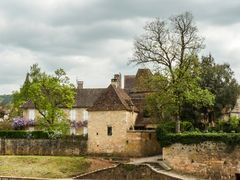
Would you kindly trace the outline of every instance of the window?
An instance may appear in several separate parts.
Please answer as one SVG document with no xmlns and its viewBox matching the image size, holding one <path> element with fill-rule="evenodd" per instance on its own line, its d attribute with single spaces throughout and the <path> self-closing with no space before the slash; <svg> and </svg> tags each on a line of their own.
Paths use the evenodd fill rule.
<svg viewBox="0 0 240 180">
<path fill-rule="evenodd" d="M 88 128 L 87 127 L 83 127 L 83 134 L 84 136 L 88 134 Z"/>
<path fill-rule="evenodd" d="M 83 120 L 86 121 L 88 120 L 88 112 L 89 111 L 85 110 L 83 112 Z"/>
<path fill-rule="evenodd" d="M 70 120 L 72 121 L 76 121 L 76 110 L 75 109 L 71 109 L 70 112 Z"/>
<path fill-rule="evenodd" d="M 34 109 L 30 109 L 29 112 L 29 118 L 30 120 L 34 120 L 35 118 L 35 110 Z"/>
<path fill-rule="evenodd" d="M 112 136 L 112 128 L 113 127 L 109 126 L 107 128 L 107 134 L 108 136 Z"/>
</svg>

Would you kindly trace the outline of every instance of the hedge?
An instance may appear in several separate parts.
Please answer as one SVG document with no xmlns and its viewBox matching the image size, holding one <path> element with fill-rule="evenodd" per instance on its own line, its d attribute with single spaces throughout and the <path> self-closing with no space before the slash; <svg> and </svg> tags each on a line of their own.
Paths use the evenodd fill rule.
<svg viewBox="0 0 240 180">
<path fill-rule="evenodd" d="M 50 133 L 42 131 L 33 131 L 15 130 L 10 130 L 8 131 L 0 131 L 0 138 L 13 139 L 27 139 L 25 138 L 32 139 L 49 139 L 53 137 Z M 69 135 L 65 135 L 57 138 L 66 139 L 81 139 L 85 139 L 88 137 L 84 137 L 80 135 L 75 135 L 73 136 Z"/>
<path fill-rule="evenodd" d="M 229 145 L 240 145 L 240 133 L 205 133 L 199 132 L 179 133 L 166 133 L 166 134 L 158 132 L 158 140 L 161 146 L 164 147 L 169 146 L 176 143 L 187 144 L 197 144 L 208 141 L 217 142 L 222 142 Z"/>
</svg>

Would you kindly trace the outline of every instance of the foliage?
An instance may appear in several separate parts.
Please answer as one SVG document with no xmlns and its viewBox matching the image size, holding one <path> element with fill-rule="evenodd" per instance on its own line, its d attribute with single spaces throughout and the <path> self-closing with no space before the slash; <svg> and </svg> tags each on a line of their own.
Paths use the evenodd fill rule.
<svg viewBox="0 0 240 180">
<path fill-rule="evenodd" d="M 47 132 L 39 131 L 31 131 L 13 130 L 9 131 L 10 130 L 6 131 L 0 131 L 0 138 L 8 138 L 12 139 L 10 138 L 18 139 L 25 138 L 42 139 L 49 138 L 49 136 Z"/>
<path fill-rule="evenodd" d="M 229 109 L 234 107 L 236 103 L 238 97 L 240 93 L 240 87 L 237 81 L 234 77 L 234 73 L 230 67 L 230 65 L 225 63 L 223 64 L 216 64 L 213 57 L 210 55 L 202 58 L 201 67 L 201 86 L 206 88 L 210 91 L 216 96 L 216 100 L 214 106 L 214 110 L 217 117 L 215 118 L 218 118 L 221 114 L 221 113 L 224 108 Z"/>
<path fill-rule="evenodd" d="M 170 133 L 174 133 L 175 131 L 175 121 L 163 121 L 159 124 L 158 129 L 159 130 L 161 130 L 163 132 Z M 191 122 L 187 121 L 182 121 L 181 124 L 181 132 L 185 132 L 194 131 L 194 128 Z"/>
<path fill-rule="evenodd" d="M 219 120 L 216 125 L 216 127 L 212 128 L 210 128 L 210 131 L 221 132 L 228 132 L 226 133 L 235 132 L 240 133 L 240 118 L 236 117 L 237 116 L 234 116 L 230 117 L 228 121 L 223 120 Z"/>
<path fill-rule="evenodd" d="M 12 126 L 12 122 L 9 120 L 4 120 L 0 122 L 0 130 L 12 130 L 13 129 Z"/>
<path fill-rule="evenodd" d="M 156 111 L 167 112 L 176 117 L 176 131 L 180 133 L 180 123 L 181 109 L 184 103 L 188 102 L 198 107 L 201 106 L 211 106 L 214 101 L 214 96 L 206 89 L 200 87 L 198 73 L 198 63 L 196 55 L 199 50 L 203 48 L 203 43 L 202 39 L 198 34 L 197 28 L 193 22 L 193 16 L 187 12 L 173 17 L 172 17 L 165 21 L 164 20 L 156 19 L 145 26 L 145 33 L 136 40 L 134 45 L 135 45 L 134 55 L 132 61 L 137 64 L 149 63 L 155 66 L 158 70 L 154 78 L 152 90 L 155 92 L 148 100 L 150 106 L 152 105 L 153 112 Z M 157 117 L 163 118 L 163 114 L 158 112 Z"/>
<path fill-rule="evenodd" d="M 31 68 L 29 73 L 27 73 L 26 79 L 22 87 L 19 92 L 14 92 L 13 98 L 14 108 L 18 108 L 26 102 L 30 102 L 34 104 L 35 108 L 41 116 L 40 120 L 40 124 L 43 129 L 47 131 L 54 132 L 66 133 L 66 130 L 69 126 L 63 111 L 62 108 L 69 108 L 73 107 L 75 94 L 74 87 L 69 81 L 69 79 L 63 69 L 59 69 L 55 71 L 54 75 L 49 75 L 41 71 L 37 64 L 34 64 Z"/>
<path fill-rule="evenodd" d="M 3 106 L 7 106 L 11 104 L 12 100 L 12 95 L 0 95 L 0 105 Z"/>
<path fill-rule="evenodd" d="M 87 137 L 85 137 L 81 135 L 77 135 L 71 136 L 67 135 L 63 135 L 56 137 L 56 135 L 52 132 L 38 131 L 34 131 L 16 130 L 1 130 L 0 133 L 0 138 L 15 139 L 23 139 L 27 138 L 34 139 L 55 139 L 57 138 L 73 140 L 72 139 L 86 140 Z"/>
<path fill-rule="evenodd" d="M 164 133 L 159 129 L 158 128 L 157 134 L 158 140 L 161 146 L 164 147 L 169 146 L 176 143 L 187 144 L 197 144 L 208 141 L 217 142 L 222 142 L 231 145 L 239 145 L 240 143 L 240 133 L 209 133 L 195 132 L 181 133 L 175 134 L 177 133 Z"/>
</svg>

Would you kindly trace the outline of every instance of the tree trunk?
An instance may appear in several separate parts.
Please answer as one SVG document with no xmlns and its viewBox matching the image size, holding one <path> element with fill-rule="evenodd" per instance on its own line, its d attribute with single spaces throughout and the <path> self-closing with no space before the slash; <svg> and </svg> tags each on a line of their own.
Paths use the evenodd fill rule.
<svg viewBox="0 0 240 180">
<path fill-rule="evenodd" d="M 180 133 L 181 132 L 180 121 L 180 117 L 181 116 L 177 115 L 176 122 L 176 133 Z"/>
</svg>

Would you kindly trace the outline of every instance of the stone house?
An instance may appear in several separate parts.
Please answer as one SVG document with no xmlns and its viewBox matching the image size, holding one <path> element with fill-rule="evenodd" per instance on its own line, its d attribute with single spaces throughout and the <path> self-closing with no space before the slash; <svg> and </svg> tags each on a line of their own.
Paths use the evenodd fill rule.
<svg viewBox="0 0 240 180">
<path fill-rule="evenodd" d="M 92 106 L 95 101 L 101 94 L 105 89 L 103 88 L 83 88 L 83 81 L 78 81 L 77 84 L 75 102 L 71 110 L 62 108 L 65 112 L 71 124 L 70 134 L 81 134 L 85 135 L 88 133 L 87 130 L 88 113 L 87 109 Z M 30 101 L 25 103 L 22 107 L 23 111 L 23 118 L 26 119 L 36 119 L 41 116 L 40 115 L 35 109 L 34 104 Z"/>
<path fill-rule="evenodd" d="M 88 153 L 103 153 L 118 154 L 130 156 L 138 156 L 159 154 L 161 150 L 157 141 L 155 132 L 156 124 L 150 117 L 144 115 L 145 98 L 147 94 L 152 93 L 141 83 L 153 74 L 149 69 L 139 69 L 136 75 L 128 75 L 124 76 L 124 87 L 122 87 L 122 83 L 121 74 L 115 74 L 113 80 L 112 78 L 111 83 L 107 88 L 89 89 L 83 88 L 83 82 L 79 81 L 76 91 L 75 104 L 71 110 L 64 109 L 69 118 L 70 122 L 81 122 L 79 123 L 87 122 L 86 126 L 77 130 L 73 128 L 71 129 L 71 133 L 76 134 L 88 134 Z M 37 115 L 34 106 L 31 102 L 27 102 L 22 107 L 24 110 L 24 117 L 27 119 L 34 119 Z"/>
<path fill-rule="evenodd" d="M 89 113 L 88 132 L 89 132 L 88 141 L 88 151 L 91 153 L 120 153 L 125 152 L 125 146 L 127 139 L 126 140 L 127 135 L 127 131 L 134 129 L 135 124 L 137 115 L 138 114 L 138 110 L 124 90 L 112 84 L 106 89 L 106 90 L 96 101 L 93 106 L 88 109 Z"/>
</svg>

